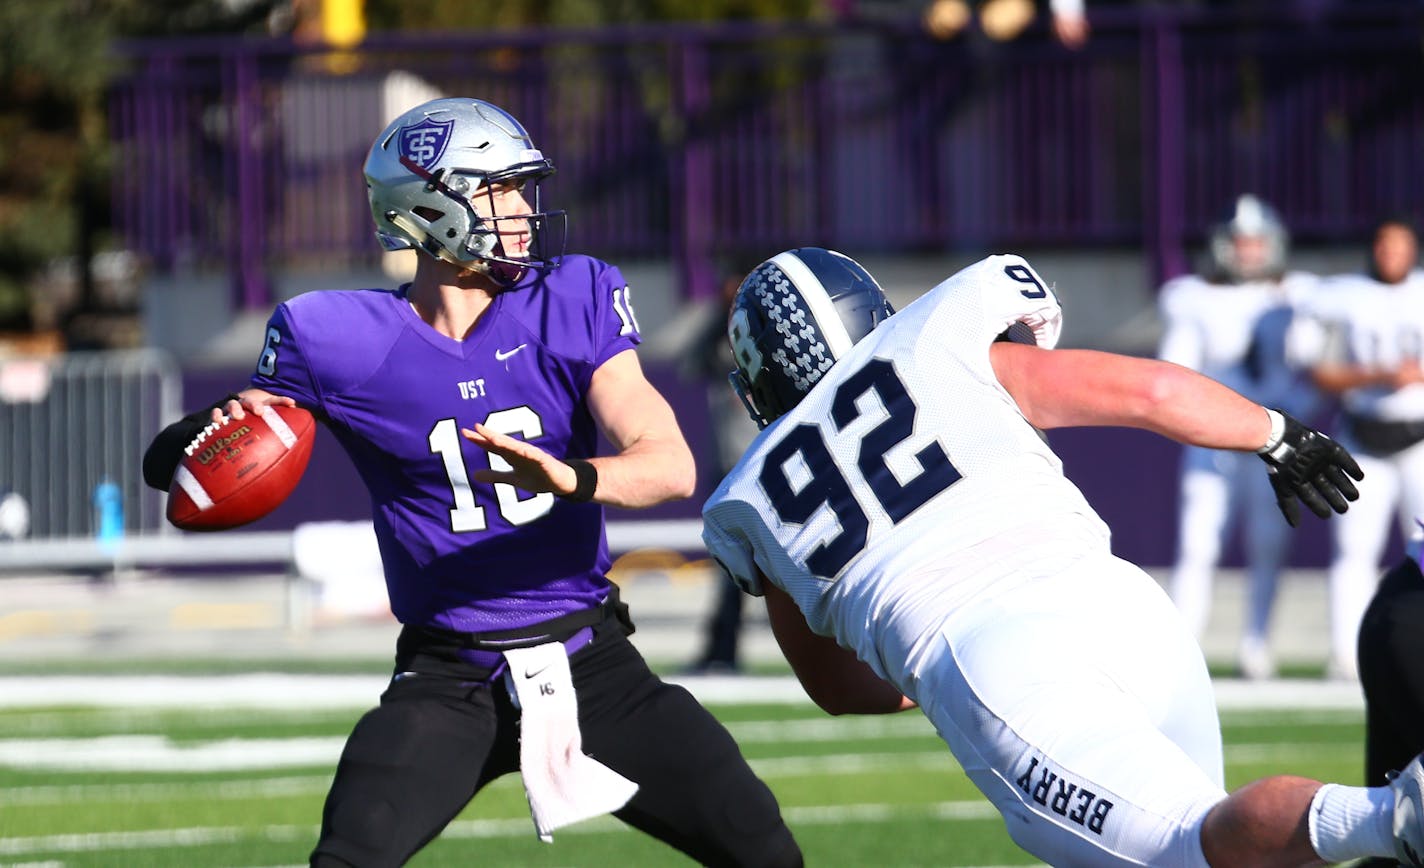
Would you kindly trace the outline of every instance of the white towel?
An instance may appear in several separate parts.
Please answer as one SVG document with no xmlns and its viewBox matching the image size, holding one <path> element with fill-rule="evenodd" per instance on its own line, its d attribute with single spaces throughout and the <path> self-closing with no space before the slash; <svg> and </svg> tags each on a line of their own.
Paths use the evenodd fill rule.
<svg viewBox="0 0 1424 868">
<path fill-rule="evenodd" d="M 508 664 L 506 680 L 515 701 L 522 711 L 520 730 L 520 763 L 526 794 L 538 836 L 543 842 L 551 842 L 555 829 L 622 808 L 638 789 L 638 785 L 582 752 L 577 703 L 566 648 L 557 641 L 526 648 L 508 650 L 503 653 Z"/>
</svg>

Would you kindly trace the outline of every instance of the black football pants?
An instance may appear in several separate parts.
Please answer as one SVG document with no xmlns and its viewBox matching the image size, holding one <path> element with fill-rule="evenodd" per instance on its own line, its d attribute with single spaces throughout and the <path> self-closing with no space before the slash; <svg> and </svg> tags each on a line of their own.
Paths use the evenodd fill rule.
<svg viewBox="0 0 1424 868">
<path fill-rule="evenodd" d="M 1401 769 L 1424 749 L 1424 578 L 1416 561 L 1406 558 L 1384 575 L 1362 620 L 1358 640 L 1358 668 L 1366 703 L 1366 786 L 1382 786 L 1388 771 Z"/>
<path fill-rule="evenodd" d="M 425 639 L 412 649 L 405 632 L 396 671 L 418 673 L 392 681 L 377 707 L 361 718 L 348 739 L 324 807 L 321 836 L 311 858 L 312 866 L 398 866 L 437 835 L 481 788 L 498 777 L 519 770 L 518 716 L 501 679 L 483 684 L 489 673 L 455 660 L 453 649 Z M 614 620 L 597 627 L 595 639 L 570 657 L 584 752 L 640 785 L 636 795 L 614 816 L 708 866 L 801 866 L 802 856 L 768 787 L 754 775 L 728 731 L 683 688 L 662 682 L 650 670 Z M 538 845 L 531 820 L 529 834 L 532 847 Z"/>
</svg>

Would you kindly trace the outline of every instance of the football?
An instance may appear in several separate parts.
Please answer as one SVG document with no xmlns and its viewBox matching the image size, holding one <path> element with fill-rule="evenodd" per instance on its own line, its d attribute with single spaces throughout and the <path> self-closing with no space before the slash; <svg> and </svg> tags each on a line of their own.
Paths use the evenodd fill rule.
<svg viewBox="0 0 1424 868">
<path fill-rule="evenodd" d="M 296 487 L 308 463 L 315 438 L 315 421 L 310 411 L 288 406 L 268 406 L 239 420 L 226 416 L 222 422 L 209 424 L 186 448 L 169 491 L 166 515 L 171 524 L 188 531 L 214 531 L 235 528 L 265 516 L 285 500 Z"/>
</svg>

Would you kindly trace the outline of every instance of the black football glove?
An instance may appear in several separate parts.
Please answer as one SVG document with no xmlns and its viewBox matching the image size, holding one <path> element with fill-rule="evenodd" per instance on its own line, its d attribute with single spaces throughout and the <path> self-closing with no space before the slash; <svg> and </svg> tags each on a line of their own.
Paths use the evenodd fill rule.
<svg viewBox="0 0 1424 868">
<path fill-rule="evenodd" d="M 224 407 L 229 401 L 238 399 L 236 393 L 231 393 L 213 404 L 194 412 L 171 424 L 158 434 L 150 444 L 143 457 L 142 466 L 143 477 L 147 485 L 161 491 L 166 491 L 171 487 L 173 477 L 187 447 L 198 434 L 210 423 L 212 410 Z"/>
<path fill-rule="evenodd" d="M 1284 429 L 1279 439 L 1258 453 L 1267 466 L 1270 482 L 1275 492 L 1278 505 L 1290 525 L 1298 526 L 1299 514 L 1297 498 L 1321 518 L 1328 518 L 1333 512 L 1344 513 L 1348 508 L 1348 503 L 1358 499 L 1359 493 L 1351 479 L 1363 480 L 1363 472 L 1348 451 L 1328 436 L 1305 425 L 1289 415 L 1277 410 L 1284 419 Z"/>
</svg>

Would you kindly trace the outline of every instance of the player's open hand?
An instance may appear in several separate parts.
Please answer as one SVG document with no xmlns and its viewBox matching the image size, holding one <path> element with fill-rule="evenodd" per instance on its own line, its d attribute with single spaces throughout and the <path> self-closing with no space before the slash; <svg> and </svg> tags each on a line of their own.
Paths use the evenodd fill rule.
<svg viewBox="0 0 1424 868">
<path fill-rule="evenodd" d="M 1279 443 L 1260 456 L 1266 464 L 1279 507 L 1290 525 L 1297 526 L 1299 521 L 1298 499 L 1320 518 L 1327 518 L 1333 513 L 1345 513 L 1350 502 L 1358 499 L 1359 493 L 1353 481 L 1363 480 L 1363 472 L 1349 452 L 1328 436 L 1305 425 L 1287 414 L 1281 413 L 1285 420 L 1285 429 Z"/>
<path fill-rule="evenodd" d="M 262 407 L 272 405 L 296 407 L 296 402 L 292 397 L 276 395 L 258 388 L 248 388 L 229 398 L 227 402 L 212 411 L 212 421 L 219 423 L 224 415 L 240 421 L 250 412 L 257 413 Z"/>
<path fill-rule="evenodd" d="M 472 475 L 477 481 L 493 483 L 506 483 L 529 492 L 552 492 L 561 496 L 573 491 L 577 483 L 575 471 L 567 464 L 534 444 L 511 437 L 476 422 L 473 428 L 461 428 L 461 435 L 493 456 L 500 458 L 502 462 L 491 461 L 491 469 L 474 470 Z"/>
</svg>

